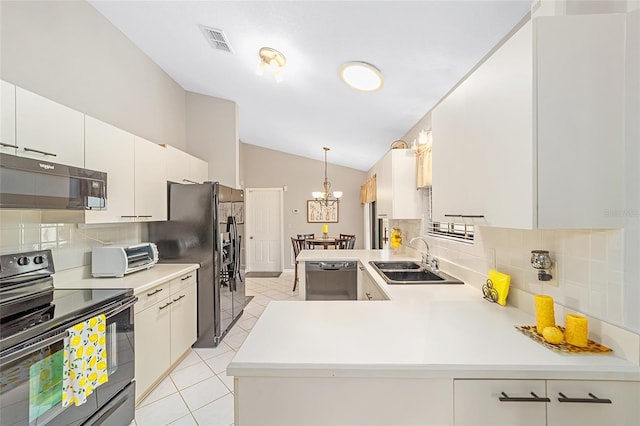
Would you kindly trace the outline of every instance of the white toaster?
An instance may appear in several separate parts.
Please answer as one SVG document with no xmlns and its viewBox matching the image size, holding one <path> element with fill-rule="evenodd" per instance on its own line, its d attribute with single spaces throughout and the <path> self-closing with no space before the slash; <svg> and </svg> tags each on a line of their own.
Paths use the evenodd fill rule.
<svg viewBox="0 0 640 426">
<path fill-rule="evenodd" d="M 92 251 L 92 277 L 122 277 L 129 273 L 150 268 L 158 262 L 158 251 L 155 243 L 142 243 L 128 247 L 114 246 L 94 247 Z"/>
</svg>

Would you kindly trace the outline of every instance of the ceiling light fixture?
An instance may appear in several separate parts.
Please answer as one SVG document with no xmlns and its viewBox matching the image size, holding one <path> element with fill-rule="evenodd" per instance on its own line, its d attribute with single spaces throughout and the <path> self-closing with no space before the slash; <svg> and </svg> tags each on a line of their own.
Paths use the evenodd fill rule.
<svg viewBox="0 0 640 426">
<path fill-rule="evenodd" d="M 277 82 L 282 82 L 282 77 L 281 72 L 286 63 L 286 58 L 281 52 L 269 47 L 262 47 L 259 51 L 259 55 L 260 59 L 257 71 L 258 75 L 263 75 L 265 70 L 268 69 Z"/>
<path fill-rule="evenodd" d="M 383 77 L 381 71 L 374 66 L 365 62 L 355 61 L 353 62 L 348 62 L 342 65 L 339 72 L 340 78 L 350 87 L 356 90 L 368 92 L 371 92 L 379 90 L 383 87 Z"/>
<path fill-rule="evenodd" d="M 344 192 L 338 191 L 330 192 L 331 184 L 328 180 L 327 175 L 327 152 L 331 149 L 327 147 L 322 147 L 325 152 L 325 158 L 324 162 L 325 170 L 323 186 L 323 192 L 318 191 L 312 192 L 313 198 L 322 205 L 328 207 L 338 203 Z"/>
</svg>

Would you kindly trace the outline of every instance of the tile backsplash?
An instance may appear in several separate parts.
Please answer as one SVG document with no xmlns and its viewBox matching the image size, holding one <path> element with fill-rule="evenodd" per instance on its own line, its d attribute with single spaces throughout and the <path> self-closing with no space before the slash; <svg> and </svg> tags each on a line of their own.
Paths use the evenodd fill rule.
<svg viewBox="0 0 640 426">
<path fill-rule="evenodd" d="M 140 242 L 141 234 L 141 225 L 136 223 L 120 224 L 85 225 L 77 222 L 78 212 L 55 212 L 32 210 L 0 210 L 0 254 L 5 254 L 44 249 L 52 249 L 54 263 L 56 271 L 74 268 L 90 264 L 92 247 L 103 244 L 130 245 Z"/>
<path fill-rule="evenodd" d="M 429 236 L 432 255 L 474 272 L 478 280 L 487 275 L 489 269 L 495 269 L 511 275 L 511 285 L 532 294 L 541 293 L 551 295 L 557 303 L 577 311 L 624 327 L 624 305 L 623 287 L 624 283 L 623 230 L 523 230 L 486 227 L 481 226 L 476 228 L 474 244 L 463 243 Z M 530 264 L 531 253 L 533 249 L 549 250 L 553 263 L 550 273 L 554 276 L 551 282 L 538 281 L 537 272 Z M 476 282 L 472 285 L 481 286 L 483 282 Z"/>
</svg>

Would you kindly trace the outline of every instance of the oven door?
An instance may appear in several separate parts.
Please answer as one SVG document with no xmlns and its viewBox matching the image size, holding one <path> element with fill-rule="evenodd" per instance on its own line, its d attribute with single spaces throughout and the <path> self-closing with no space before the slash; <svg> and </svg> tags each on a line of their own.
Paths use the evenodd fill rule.
<svg viewBox="0 0 640 426">
<path fill-rule="evenodd" d="M 62 363 L 64 347 L 64 340 L 68 335 L 66 327 L 54 330 L 16 347 L 3 350 L 0 356 L 0 422 L 3 426 L 18 425 L 79 425 L 89 418 L 130 384 L 134 377 L 134 353 L 133 298 L 132 302 L 104 310 L 107 316 L 106 341 L 108 381 L 96 388 L 83 405 L 62 407 L 61 403 L 62 387 Z M 94 312 L 74 322 L 81 322 L 101 312 Z M 131 420 L 134 414 L 132 409 Z"/>
</svg>

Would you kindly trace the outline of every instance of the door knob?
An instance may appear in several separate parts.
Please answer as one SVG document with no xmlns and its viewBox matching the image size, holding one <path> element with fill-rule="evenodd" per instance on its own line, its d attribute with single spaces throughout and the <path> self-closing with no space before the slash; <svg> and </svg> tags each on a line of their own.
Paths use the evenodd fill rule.
<svg viewBox="0 0 640 426">
<path fill-rule="evenodd" d="M 253 236 L 250 236 L 250 239 L 253 239 Z"/>
</svg>

